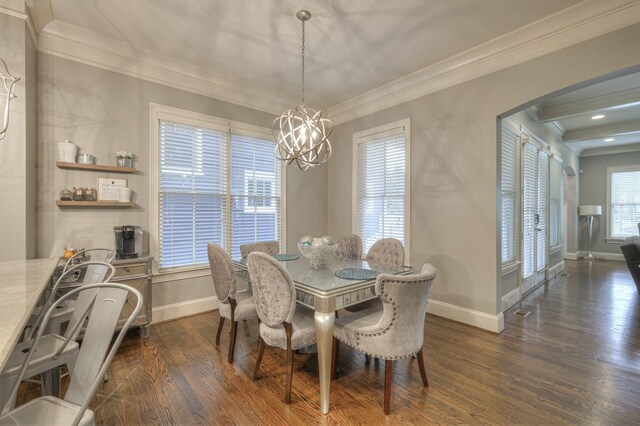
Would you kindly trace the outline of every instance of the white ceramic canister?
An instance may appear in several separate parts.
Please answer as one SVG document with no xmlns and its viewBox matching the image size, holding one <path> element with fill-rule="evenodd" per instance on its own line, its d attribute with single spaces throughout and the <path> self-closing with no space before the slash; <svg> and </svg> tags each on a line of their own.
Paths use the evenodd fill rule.
<svg viewBox="0 0 640 426">
<path fill-rule="evenodd" d="M 76 163 L 76 155 L 79 148 L 73 142 L 69 140 L 65 140 L 65 142 L 57 143 L 57 153 L 58 161 Z"/>
<path fill-rule="evenodd" d="M 130 202 L 131 196 L 131 189 L 129 188 L 120 188 L 119 191 L 119 201 L 122 202 Z"/>
</svg>

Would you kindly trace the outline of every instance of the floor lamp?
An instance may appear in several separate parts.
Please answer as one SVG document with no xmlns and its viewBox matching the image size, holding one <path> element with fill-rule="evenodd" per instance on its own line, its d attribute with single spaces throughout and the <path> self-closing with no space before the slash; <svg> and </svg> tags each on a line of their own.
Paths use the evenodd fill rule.
<svg viewBox="0 0 640 426">
<path fill-rule="evenodd" d="M 588 253 L 585 259 L 591 260 L 595 259 L 592 252 L 592 236 L 593 222 L 594 216 L 600 216 L 602 213 L 602 205 L 583 205 L 578 207 L 578 215 L 583 216 L 587 218 L 588 228 Z"/>
</svg>

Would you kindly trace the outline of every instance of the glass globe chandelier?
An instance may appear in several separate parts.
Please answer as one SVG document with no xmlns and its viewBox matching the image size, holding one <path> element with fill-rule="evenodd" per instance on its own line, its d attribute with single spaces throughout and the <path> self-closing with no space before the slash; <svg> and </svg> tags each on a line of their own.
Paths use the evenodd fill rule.
<svg viewBox="0 0 640 426">
<path fill-rule="evenodd" d="M 11 75 L 9 72 L 6 62 L 0 58 L 0 75 L 0 79 L 2 83 L 0 94 L 0 99 L 4 98 L 3 118 L 2 123 L 0 126 L 0 140 L 4 139 L 9 123 L 9 108 L 11 100 L 16 97 L 15 92 L 15 83 L 20 79 Z"/>
<path fill-rule="evenodd" d="M 330 120 L 322 117 L 322 112 L 304 107 L 305 71 L 305 22 L 311 18 L 311 13 L 305 10 L 299 10 L 295 16 L 302 22 L 302 102 L 294 108 L 284 111 L 274 122 L 272 128 L 277 144 L 275 148 L 275 157 L 289 164 L 295 163 L 303 171 L 328 161 L 331 154 L 331 145 L 328 138 L 334 127 Z"/>
</svg>

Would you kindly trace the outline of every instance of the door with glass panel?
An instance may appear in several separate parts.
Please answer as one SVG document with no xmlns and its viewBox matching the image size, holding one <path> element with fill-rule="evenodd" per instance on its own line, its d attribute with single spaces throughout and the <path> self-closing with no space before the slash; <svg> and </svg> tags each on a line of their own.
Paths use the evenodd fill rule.
<svg viewBox="0 0 640 426">
<path fill-rule="evenodd" d="M 524 294 L 545 280 L 548 263 L 549 242 L 548 233 L 549 189 L 549 154 L 532 141 L 528 140 L 523 143 L 522 154 L 522 267 L 521 294 Z"/>
</svg>

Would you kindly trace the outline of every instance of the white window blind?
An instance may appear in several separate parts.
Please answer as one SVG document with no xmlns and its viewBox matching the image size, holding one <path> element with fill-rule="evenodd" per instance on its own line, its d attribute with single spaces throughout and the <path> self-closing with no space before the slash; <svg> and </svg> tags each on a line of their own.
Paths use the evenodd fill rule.
<svg viewBox="0 0 640 426">
<path fill-rule="evenodd" d="M 280 240 L 281 230 L 281 190 L 280 186 L 281 176 L 281 163 L 273 154 L 275 145 L 272 141 L 245 136 L 232 134 L 231 139 L 231 202 L 232 208 L 231 257 L 240 257 L 239 244 L 252 243 L 258 241 Z"/>
<path fill-rule="evenodd" d="M 520 144 L 519 133 L 507 125 L 503 125 L 502 132 L 502 156 L 501 201 L 502 218 L 501 229 L 501 243 L 502 263 L 506 264 L 517 260 L 517 255 L 518 237 L 517 233 L 518 213 L 518 202 L 517 198 L 519 183 L 519 146 Z"/>
<path fill-rule="evenodd" d="M 197 128 L 181 124 L 160 121 L 159 126 L 159 205 L 159 264 L 165 268 L 189 265 L 205 264 L 207 260 L 207 242 L 224 243 L 224 228 L 220 226 L 224 219 L 226 207 L 227 175 L 226 164 L 227 136 L 226 132 Z"/>
<path fill-rule="evenodd" d="M 561 214 L 562 202 L 562 162 L 555 155 L 550 161 L 550 173 L 549 214 L 549 232 L 550 246 L 553 247 L 561 244 L 562 242 Z"/>
<path fill-rule="evenodd" d="M 609 180 L 610 184 L 609 193 L 609 228 L 610 238 L 624 238 L 638 235 L 638 223 L 640 223 L 640 168 L 636 170 L 616 171 L 609 171 Z"/>
<path fill-rule="evenodd" d="M 383 238 L 396 238 L 405 244 L 405 198 L 406 194 L 405 181 L 405 146 L 406 140 L 403 128 L 396 133 L 385 135 L 381 137 L 373 137 L 357 144 L 357 233 L 361 236 L 363 243 L 363 253 L 367 253 L 371 246 L 377 241 Z"/>
<path fill-rule="evenodd" d="M 522 277 L 526 278 L 532 275 L 535 271 L 535 255 L 536 235 L 537 213 L 537 158 L 538 149 L 533 143 L 526 142 L 523 144 L 522 163 L 522 207 L 523 211 L 522 230 Z"/>
<path fill-rule="evenodd" d="M 536 232 L 536 272 L 544 269 L 547 265 L 548 247 L 549 249 L 547 231 L 549 204 L 549 156 L 547 152 L 540 150 L 538 153 L 538 159 L 537 163 L 538 173 L 537 201 Z"/>
<path fill-rule="evenodd" d="M 282 225 L 281 220 L 281 163 L 273 155 L 274 143 L 270 140 L 236 134 L 233 129 L 216 130 L 163 120 L 159 120 L 159 186 L 158 261 L 160 270 L 208 264 L 207 245 L 211 241 L 219 244 L 234 257 L 239 257 L 239 244 L 264 240 L 281 240 Z"/>
</svg>

